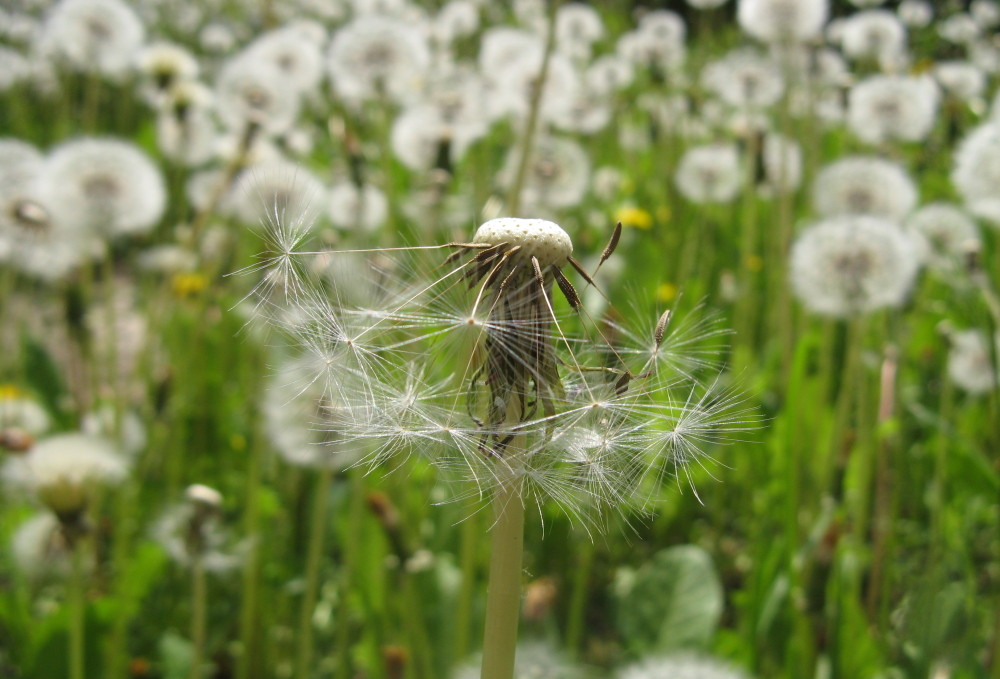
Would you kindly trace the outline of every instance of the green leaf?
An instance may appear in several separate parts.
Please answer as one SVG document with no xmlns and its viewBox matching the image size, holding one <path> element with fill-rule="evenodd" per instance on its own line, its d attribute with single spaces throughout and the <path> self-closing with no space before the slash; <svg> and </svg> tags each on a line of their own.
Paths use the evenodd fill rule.
<svg viewBox="0 0 1000 679">
<path fill-rule="evenodd" d="M 167 631 L 159 641 L 159 651 L 162 671 L 164 679 L 185 679 L 189 676 L 193 654 L 192 643 L 178 634 L 174 631 Z"/>
<path fill-rule="evenodd" d="M 635 571 L 621 571 L 613 584 L 617 601 L 616 620 L 618 630 L 626 645 L 636 654 L 689 648 L 703 649 L 711 642 L 722 612 L 723 602 L 722 588 L 710 555 L 698 546 L 686 545 L 663 550 L 654 555 L 650 562 Z"/>
<path fill-rule="evenodd" d="M 55 415 L 58 420 L 62 418 L 62 405 L 64 390 L 64 386 L 59 369 L 46 348 L 29 336 L 25 335 L 22 340 L 22 348 L 26 380 L 32 390 L 36 392 L 48 411 Z"/>
</svg>

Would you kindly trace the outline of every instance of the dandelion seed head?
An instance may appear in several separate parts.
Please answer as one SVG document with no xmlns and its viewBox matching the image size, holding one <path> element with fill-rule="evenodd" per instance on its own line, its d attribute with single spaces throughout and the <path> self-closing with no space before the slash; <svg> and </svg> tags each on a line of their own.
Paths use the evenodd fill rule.
<svg viewBox="0 0 1000 679">
<path fill-rule="evenodd" d="M 682 653 L 680 654 L 648 657 L 624 668 L 615 675 L 615 679 L 749 679 L 744 672 L 728 664 L 714 658 Z"/>
<path fill-rule="evenodd" d="M 947 361 L 947 374 L 950 380 L 961 389 L 971 394 L 977 395 L 986 394 L 1000 386 L 1000 382 L 993 367 L 987 339 L 987 333 L 977 329 L 969 329 L 949 333 L 950 348 Z M 995 338 L 997 350 L 1000 354 L 1000 333 Z"/>
<path fill-rule="evenodd" d="M 59 434 L 39 441 L 25 457 L 9 460 L 4 466 L 3 475 L 8 482 L 19 481 L 42 503 L 65 522 L 72 523 L 85 511 L 100 488 L 117 484 L 125 478 L 129 467 L 111 444 L 103 439 L 82 434 Z"/>
<path fill-rule="evenodd" d="M 684 197 L 696 203 L 727 203 L 735 199 L 739 192 L 741 175 L 739 154 L 735 145 L 718 143 L 694 147 L 687 150 L 681 158 L 674 176 L 674 180 L 678 189 Z"/>
<path fill-rule="evenodd" d="M 222 497 L 215 489 L 199 484 L 186 488 L 184 501 L 170 507 L 153 526 L 152 533 L 154 539 L 175 562 L 183 566 L 190 566 L 198 559 L 206 571 L 218 573 L 230 571 L 241 564 L 246 545 L 236 545 L 222 523 L 220 510 Z"/>
<path fill-rule="evenodd" d="M 568 234 L 556 223 L 540 219 L 524 219 L 507 217 L 494 219 L 481 224 L 474 237 L 475 242 L 497 245 L 506 243 L 510 247 L 520 247 L 519 252 L 514 256 L 521 261 L 530 261 L 534 256 L 542 267 L 565 265 L 573 250 L 572 242 Z"/>
<path fill-rule="evenodd" d="M 167 197 L 165 183 L 159 169 L 143 151 L 132 143 L 117 139 L 85 137 L 64 143 L 49 155 L 40 178 L 39 190 L 54 219 L 72 229 L 108 237 L 147 233 L 155 227 L 165 210 Z"/>
<path fill-rule="evenodd" d="M 904 219 L 916 206 L 918 195 L 913 181 L 902 166 L 894 162 L 873 156 L 848 156 L 829 163 L 818 172 L 813 184 L 813 203 L 818 214 L 825 217 L 845 215 L 867 215 L 876 216 L 898 222 Z"/>
<path fill-rule="evenodd" d="M 918 245 L 921 257 L 931 270 L 942 272 L 958 272 L 965 264 L 964 260 L 970 246 L 978 246 L 980 242 L 979 232 L 975 222 L 966 212 L 956 205 L 942 202 L 927 204 L 913 213 L 905 222 L 905 229 L 918 236 Z"/>
<path fill-rule="evenodd" d="M 46 512 L 37 514 L 23 522 L 13 534 L 10 545 L 13 562 L 22 573 L 34 580 L 49 576 L 63 577 L 69 574 L 71 569 L 71 553 L 57 517 L 51 513 Z"/>
<path fill-rule="evenodd" d="M 738 4 L 738 20 L 741 28 L 753 37 L 766 42 L 797 41 L 805 41 L 818 36 L 827 19 L 829 11 L 829 0 L 740 0 Z"/>
<path fill-rule="evenodd" d="M 62 0 L 52 6 L 47 17 L 39 40 L 42 50 L 78 71 L 100 73 L 112 77 L 122 77 L 133 67 L 136 55 L 144 40 L 144 26 L 130 6 L 120 0 Z"/>
<path fill-rule="evenodd" d="M 965 202 L 967 208 L 974 214 L 988 220 L 995 225 L 1000 226 L 1000 194 L 996 191 L 1000 183 L 1000 118 L 980 125 L 974 128 L 962 139 L 954 153 L 954 164 L 951 176 L 954 185 Z"/>
<path fill-rule="evenodd" d="M 913 76 L 875 75 L 860 82 L 850 90 L 847 121 L 850 129 L 862 141 L 873 144 L 894 140 L 909 141 L 919 141 L 925 139 L 933 127 L 937 116 L 939 96 L 939 89 L 930 76 Z"/>
<path fill-rule="evenodd" d="M 842 27 L 841 43 L 845 55 L 854 59 L 891 60 L 905 53 L 907 36 L 906 28 L 896 14 L 884 9 L 873 9 L 859 12 L 846 19 Z"/>
<path fill-rule="evenodd" d="M 916 245 L 895 223 L 871 216 L 848 216 L 829 219 L 811 227 L 799 236 L 791 251 L 790 276 L 795 293 L 810 310 L 823 315 L 846 317 L 886 307 L 900 306 L 906 298 L 912 286 L 919 268 L 919 258 Z"/>
</svg>

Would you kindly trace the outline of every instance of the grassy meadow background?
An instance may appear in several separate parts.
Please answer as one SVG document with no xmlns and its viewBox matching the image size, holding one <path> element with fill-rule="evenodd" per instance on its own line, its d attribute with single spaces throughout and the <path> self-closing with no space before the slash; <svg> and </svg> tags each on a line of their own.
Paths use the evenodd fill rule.
<svg viewBox="0 0 1000 679">
<path fill-rule="evenodd" d="M 863 679 L 1000 677 L 1000 391 L 997 380 L 1000 267 L 1000 6 L 995 2 L 800 2 L 578 3 L 376 0 L 136 0 L 3 0 L 0 19 L 0 678 L 478 678 L 491 520 L 473 484 L 458 482 L 411 450 L 379 465 L 362 464 L 309 387 L 318 379 L 282 308 L 281 252 L 368 249 L 381 272 L 434 275 L 449 250 L 403 254 L 389 248 L 468 242 L 480 223 L 497 216 L 550 218 L 571 234 L 575 257 L 592 272 L 619 221 L 621 240 L 591 286 L 567 268 L 583 300 L 580 314 L 555 295 L 557 310 L 572 333 L 593 324 L 647 346 L 665 309 L 674 314 L 664 344 L 678 373 L 731 399 L 680 434 L 687 442 L 643 507 L 622 500 L 600 514 L 539 499 L 528 504 L 517 677 Z M 300 273 L 334 299 L 350 293 L 357 272 L 319 253 L 303 259 Z M 855 232 L 837 231 L 794 264 L 804 234 L 838 218 L 905 243 L 887 254 Z M 459 359 L 445 351 L 425 359 L 429 373 L 461 374 Z M 947 204 L 946 214 L 922 232 L 913 215 L 931 204 Z M 835 176 L 824 170 L 851 157 L 865 162 Z"/>
</svg>

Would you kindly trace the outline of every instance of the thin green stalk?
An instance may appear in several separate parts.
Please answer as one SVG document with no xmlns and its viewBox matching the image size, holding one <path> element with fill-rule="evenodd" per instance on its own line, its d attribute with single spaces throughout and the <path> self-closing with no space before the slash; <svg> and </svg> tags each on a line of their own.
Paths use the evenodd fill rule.
<svg viewBox="0 0 1000 679">
<path fill-rule="evenodd" d="M 473 513 L 462 522 L 460 541 L 459 558 L 462 576 L 455 616 L 455 640 L 451 660 L 453 665 L 459 658 L 464 657 L 469 651 L 470 624 L 476 571 L 476 560 L 477 548 L 481 540 L 479 513 Z"/>
<path fill-rule="evenodd" d="M 841 457 L 844 452 L 843 447 L 850 442 L 851 418 L 852 408 L 857 405 L 857 391 L 862 387 L 861 372 L 861 351 L 864 334 L 865 323 L 864 318 L 854 318 L 848 319 L 845 353 L 841 374 L 841 380 L 837 394 L 834 426 L 830 438 L 832 448 L 828 456 L 828 472 L 826 480 L 827 486 L 835 498 L 842 499 L 842 492 L 832 486 L 839 478 L 838 469 L 844 461 Z"/>
<path fill-rule="evenodd" d="M 885 429 L 894 412 L 897 362 L 895 346 L 886 347 L 882 371 L 878 418 L 879 430 L 876 435 L 879 441 L 875 474 L 875 496 L 872 523 L 872 560 L 867 591 L 866 604 L 869 620 L 876 624 L 876 616 L 884 611 L 878 611 L 881 593 L 885 589 L 884 574 L 890 555 L 889 545 L 891 538 L 892 512 L 892 471 L 891 458 L 896 447 L 891 433 Z M 879 629 L 883 628 L 880 619 L 877 623 Z"/>
<path fill-rule="evenodd" d="M 583 540 L 582 547 L 573 576 L 572 587 L 570 595 L 569 607 L 565 641 L 565 647 L 574 653 L 578 650 L 581 642 L 590 577 L 596 550 L 595 543 L 591 540 Z"/>
<path fill-rule="evenodd" d="M 191 630 L 192 653 L 189 679 L 200 679 L 202 675 L 204 655 L 207 607 L 207 580 L 203 560 L 200 555 L 195 555 L 192 561 L 191 568 L 192 607 Z"/>
<path fill-rule="evenodd" d="M 69 602 L 70 618 L 68 639 L 69 675 L 70 679 L 85 679 L 85 655 L 84 651 L 85 635 L 85 590 L 84 558 L 82 546 L 78 539 L 72 539 L 71 555 L 72 571 L 69 583 Z"/>
<path fill-rule="evenodd" d="M 760 306 L 757 301 L 759 293 L 754 275 L 760 266 L 758 251 L 758 227 L 755 164 L 754 160 L 759 153 L 760 139 L 754 132 L 747 134 L 747 161 L 744 170 L 743 202 L 741 211 L 739 266 L 740 270 L 739 283 L 740 295 L 734 321 L 737 336 L 744 345 L 755 346 L 757 334 L 757 325 L 754 321 L 758 317 Z"/>
<path fill-rule="evenodd" d="M 514 673 L 521 594 L 521 578 L 523 545 L 524 511 L 519 484 L 513 481 L 501 485 L 493 499 L 495 519 L 491 534 L 491 552 L 481 679 L 512 679 Z"/>
<path fill-rule="evenodd" d="M 931 532 L 932 536 L 931 563 L 939 563 L 947 551 L 946 510 L 948 503 L 948 461 L 953 452 L 952 447 L 952 438 L 950 429 L 955 420 L 955 397 L 954 386 L 951 380 L 945 378 L 942 382 L 938 414 L 940 423 L 935 450 L 935 460 L 931 490 L 932 511 L 931 518 Z"/>
<path fill-rule="evenodd" d="M 260 676 L 260 671 L 253 671 L 259 667 L 258 654 L 259 643 L 257 643 L 258 625 L 257 619 L 259 595 L 259 551 L 255 544 L 250 549 L 247 555 L 243 571 L 240 622 L 240 634 L 242 648 L 237 667 L 237 676 L 241 679 L 247 679 L 252 676 Z M 250 536 L 259 536 L 259 511 L 258 500 L 260 481 L 260 448 L 258 437 L 254 437 L 249 455 L 247 477 L 247 488 L 243 521 L 244 534 Z"/>
<path fill-rule="evenodd" d="M 347 521 L 347 537 L 345 541 L 344 560 L 341 582 L 335 651 L 339 669 L 338 676 L 348 677 L 352 676 L 351 670 L 349 613 L 348 608 L 349 598 L 360 558 L 359 550 L 362 542 L 363 519 L 365 512 L 365 491 L 363 470 L 359 468 L 350 469 L 350 496 Z"/>
<path fill-rule="evenodd" d="M 95 73 L 90 73 L 85 76 L 84 93 L 84 100 L 82 116 L 82 124 L 83 132 L 92 134 L 96 132 L 98 112 L 100 107 L 101 90 L 102 84 L 99 76 Z"/>
<path fill-rule="evenodd" d="M 315 608 L 318 589 L 320 568 L 323 551 L 330 486 L 334 469 L 328 465 L 323 467 L 314 488 L 306 562 L 305 583 L 299 618 L 298 639 L 295 676 L 299 679 L 305 679 L 309 676 L 312 663 L 313 646 L 312 621 Z"/>
<path fill-rule="evenodd" d="M 520 199 L 530 160 L 535 133 L 539 122 L 541 102 L 551 58 L 556 43 L 555 18 L 559 3 L 558 0 L 552 0 L 551 5 L 544 53 L 538 77 L 534 85 L 523 135 L 519 160 L 514 180 L 511 185 L 506 203 L 506 212 L 508 216 L 517 217 L 520 209 Z"/>
</svg>

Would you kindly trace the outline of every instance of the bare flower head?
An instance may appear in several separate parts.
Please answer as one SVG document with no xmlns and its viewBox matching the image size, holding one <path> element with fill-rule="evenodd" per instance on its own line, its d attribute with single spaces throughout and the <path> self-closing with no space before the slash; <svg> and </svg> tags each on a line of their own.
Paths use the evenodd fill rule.
<svg viewBox="0 0 1000 679">
<path fill-rule="evenodd" d="M 116 485 L 124 479 L 128 470 L 127 464 L 111 444 L 102 439 L 82 434 L 61 434 L 40 440 L 24 458 L 10 459 L 1 472 L 8 484 L 29 490 L 39 502 L 52 511 L 66 525 L 79 523 L 101 488 Z"/>
<path fill-rule="evenodd" d="M 573 242 L 562 226 L 547 220 L 504 217 L 484 222 L 469 241 L 415 247 L 344 251 L 300 251 L 291 244 L 270 260 L 270 267 L 288 279 L 279 296 L 263 285 L 258 307 L 298 346 L 297 372 L 280 391 L 302 401 L 316 425 L 315 445 L 326 431 L 324 454 L 346 456 L 352 464 L 397 466 L 411 456 L 427 459 L 447 475 L 471 482 L 463 491 L 485 496 L 512 485 L 524 501 L 555 501 L 577 518 L 593 517 L 589 510 L 642 507 L 664 477 L 705 459 L 704 449 L 753 426 L 754 418 L 736 392 L 721 383 L 712 345 L 718 333 L 709 321 L 685 322 L 663 313 L 638 334 L 622 325 L 592 319 L 581 302 L 580 289 L 596 286 L 591 273 L 575 258 Z M 612 256 L 622 232 L 619 224 L 598 258 L 598 267 Z M 323 262 L 323 276 L 312 276 L 302 257 Z"/>
<path fill-rule="evenodd" d="M 153 536 L 173 559 L 182 566 L 188 566 L 198 559 L 207 571 L 222 572 L 232 569 L 240 564 L 242 546 L 235 545 L 222 522 L 222 496 L 217 490 L 201 484 L 194 484 L 185 489 L 184 500 L 170 508 L 159 520 L 153 528 Z"/>
</svg>

